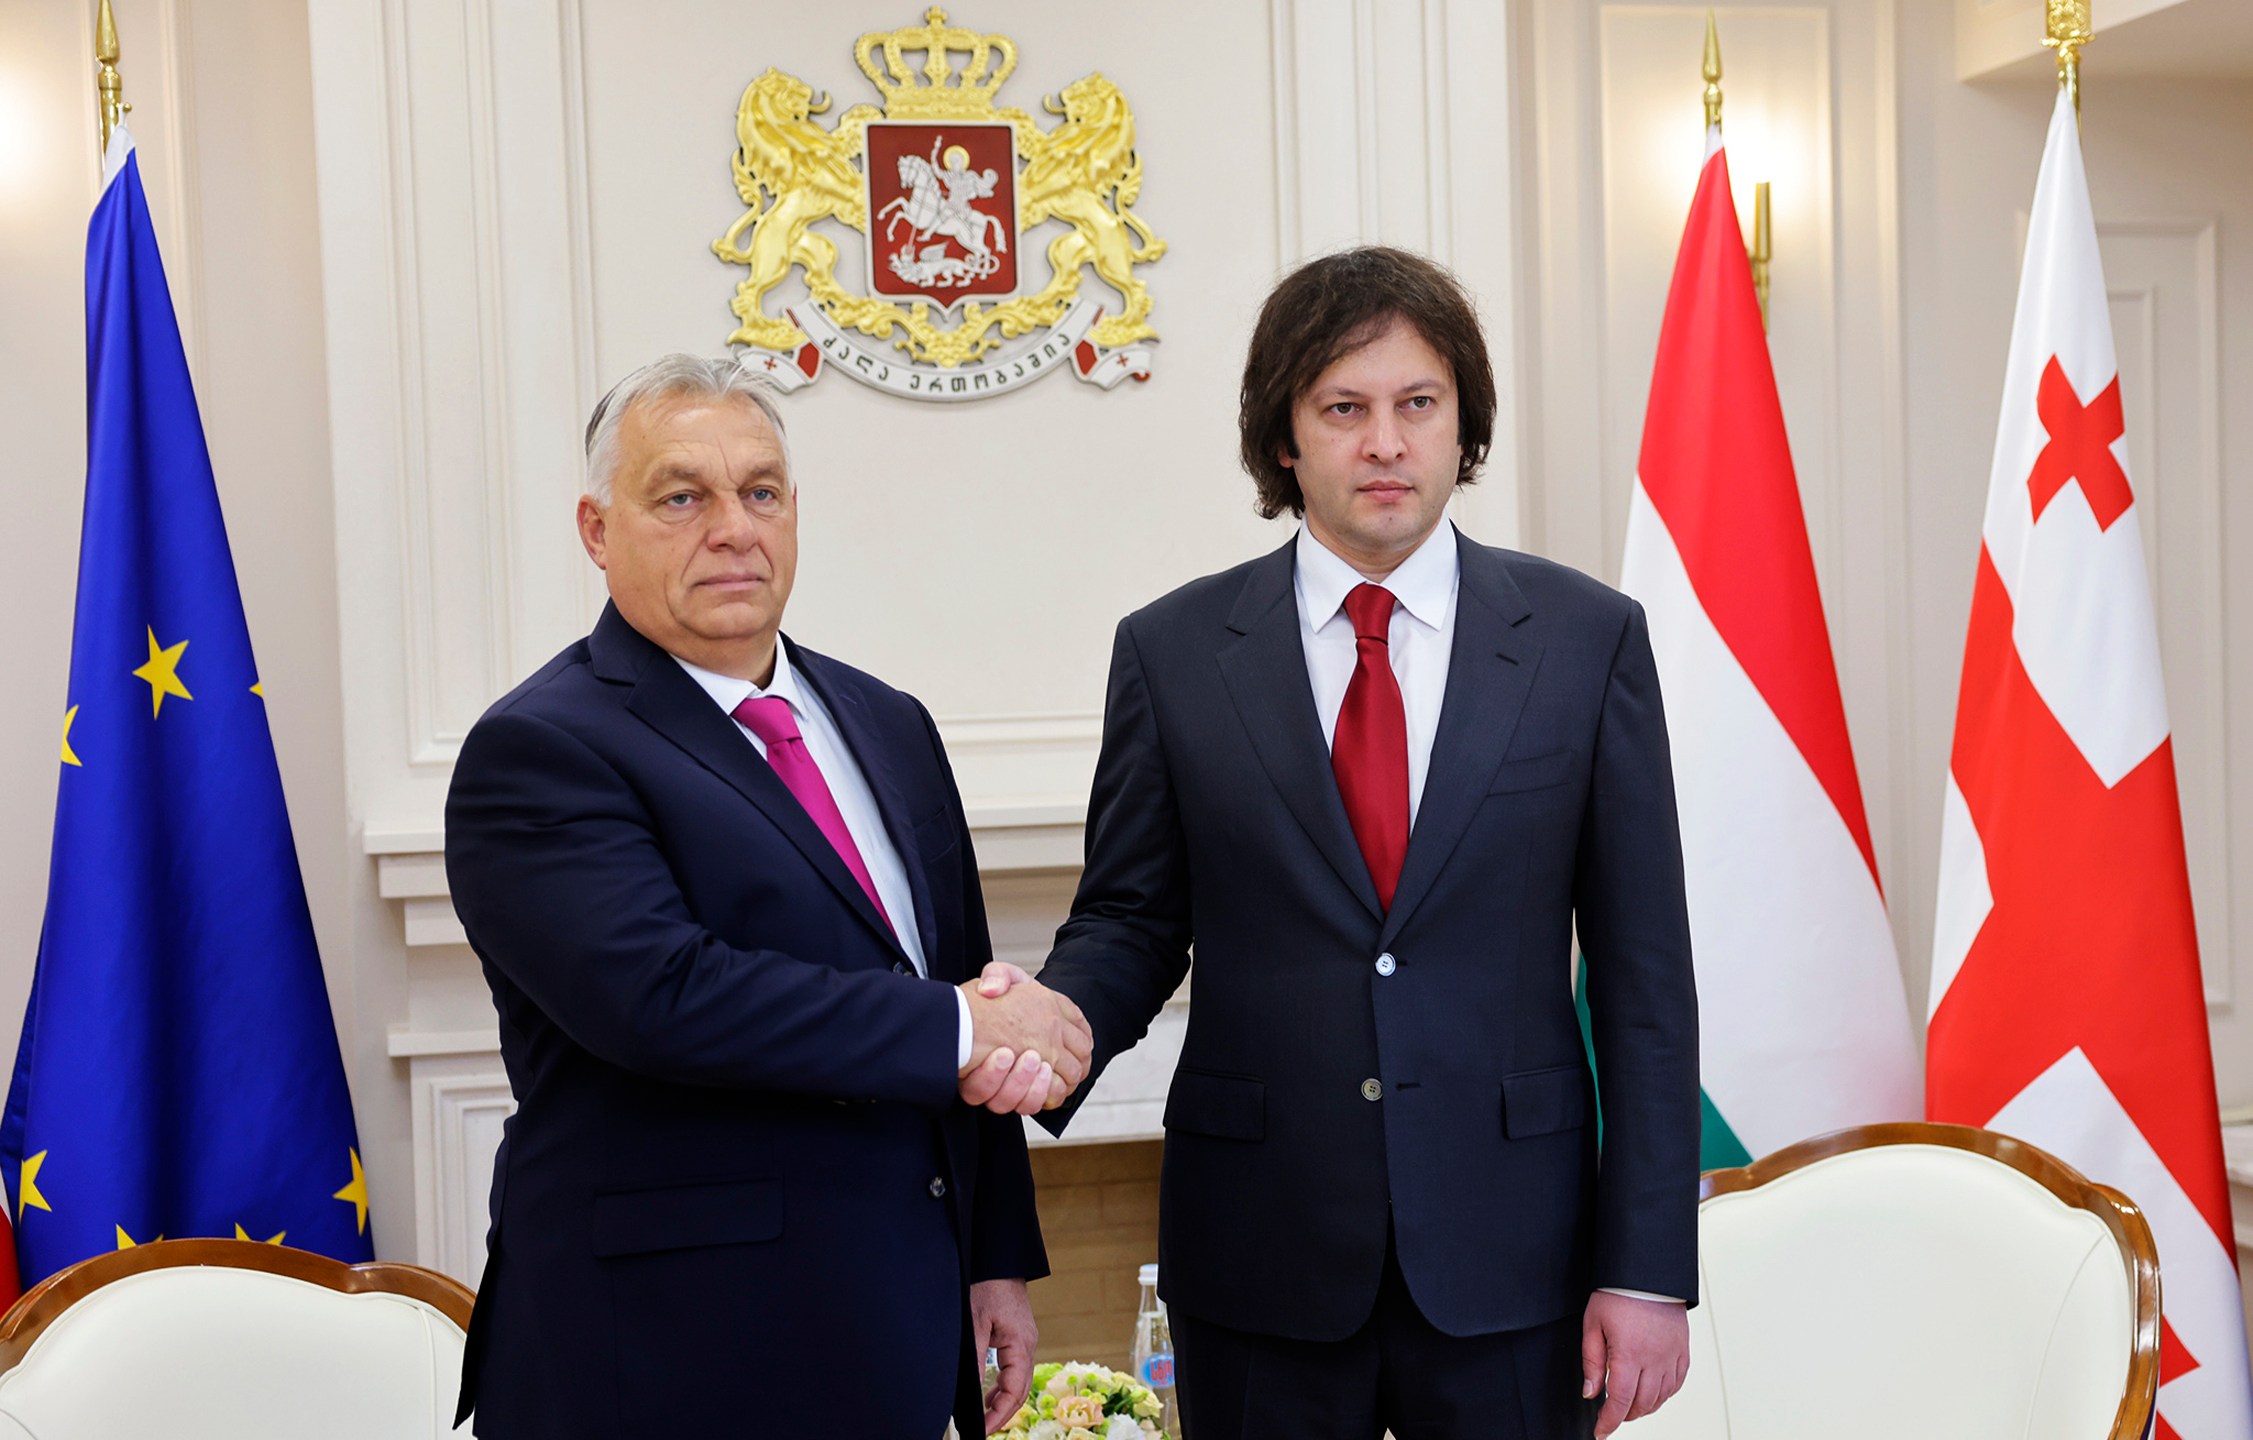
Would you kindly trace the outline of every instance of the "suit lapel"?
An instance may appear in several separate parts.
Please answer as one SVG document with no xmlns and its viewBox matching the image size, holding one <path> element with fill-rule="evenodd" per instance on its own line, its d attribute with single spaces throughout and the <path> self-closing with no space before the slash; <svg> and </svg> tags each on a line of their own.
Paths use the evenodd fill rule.
<svg viewBox="0 0 2253 1440">
<path fill-rule="evenodd" d="M 606 679 L 632 683 L 626 709 L 728 784 L 755 807 L 795 846 L 838 896 L 886 940 L 897 945 L 884 920 L 817 825 L 731 719 L 693 679 L 656 646 L 626 624 L 613 607 L 607 607 L 590 642 L 596 673 Z"/>
<path fill-rule="evenodd" d="M 1313 699 L 1297 608 L 1293 601 L 1294 540 L 1253 565 L 1227 623 L 1241 638 L 1221 651 L 1218 664 L 1252 748 L 1287 807 L 1342 882 L 1375 917 L 1384 914 L 1339 795 Z"/>
<path fill-rule="evenodd" d="M 1454 635 L 1443 702 L 1419 809 L 1391 909 L 1386 916 L 1379 946 L 1389 945 L 1434 883 L 1468 827 L 1510 743 L 1536 676 L 1543 647 L 1516 627 L 1532 612 L 1498 554 L 1459 536 L 1460 580 Z"/>
<path fill-rule="evenodd" d="M 892 755 L 876 732 L 874 720 L 857 686 L 825 657 L 794 645 L 792 655 L 802 675 L 821 696 L 873 792 L 883 822 L 906 872 L 915 909 L 914 919 L 926 962 L 935 977 L 939 976 L 935 912 L 924 858 L 917 848 L 912 818 Z"/>
</svg>

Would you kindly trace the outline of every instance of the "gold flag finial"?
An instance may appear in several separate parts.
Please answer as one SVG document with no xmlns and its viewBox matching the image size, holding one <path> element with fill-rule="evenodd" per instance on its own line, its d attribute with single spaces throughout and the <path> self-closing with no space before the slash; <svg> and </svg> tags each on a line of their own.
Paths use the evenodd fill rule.
<svg viewBox="0 0 2253 1440">
<path fill-rule="evenodd" d="M 2071 99 L 2077 122 L 2080 110 L 2079 64 L 2081 47 L 2093 38 L 2090 0 L 2046 0 L 2046 32 L 2044 45 L 2057 51 L 2060 83 Z"/>
<path fill-rule="evenodd" d="M 105 154 L 113 132 L 132 107 L 122 99 L 122 80 L 117 68 L 120 46 L 110 0 L 100 0 L 96 28 L 96 58 L 100 68 L 97 81 L 101 140 Z"/>
<path fill-rule="evenodd" d="M 1708 9 L 1702 73 L 1705 82 L 1704 101 L 1706 124 L 1709 129 L 1721 124 L 1722 98 L 1721 82 L 1722 68 L 1714 12 Z"/>
</svg>

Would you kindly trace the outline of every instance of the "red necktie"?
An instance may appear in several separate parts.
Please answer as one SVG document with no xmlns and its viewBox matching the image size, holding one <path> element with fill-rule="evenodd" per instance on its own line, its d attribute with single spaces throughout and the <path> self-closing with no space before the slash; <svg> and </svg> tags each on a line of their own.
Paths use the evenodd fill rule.
<svg viewBox="0 0 2253 1440">
<path fill-rule="evenodd" d="M 808 750 L 786 699 L 771 697 L 747 697 L 730 713 L 764 742 L 768 762 L 836 851 L 889 927 L 891 921 L 860 853 L 825 780 Z"/>
<path fill-rule="evenodd" d="M 1389 910 L 1399 879 L 1410 833 L 1407 731 L 1402 695 L 1390 662 L 1389 625 L 1396 598 L 1384 587 L 1363 583 L 1347 595 L 1344 606 L 1356 636 L 1356 666 L 1337 718 L 1332 745 L 1333 769 L 1345 809 L 1382 906 Z"/>
</svg>

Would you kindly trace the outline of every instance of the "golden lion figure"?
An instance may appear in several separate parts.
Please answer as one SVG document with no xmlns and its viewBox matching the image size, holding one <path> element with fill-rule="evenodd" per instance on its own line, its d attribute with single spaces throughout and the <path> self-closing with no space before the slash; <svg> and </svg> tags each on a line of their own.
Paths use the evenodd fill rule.
<svg viewBox="0 0 2253 1440">
<path fill-rule="evenodd" d="M 861 177 L 852 165 L 867 121 L 882 115 L 874 106 L 857 106 L 842 116 L 835 132 L 823 130 L 808 117 L 826 112 L 830 102 L 814 103 L 811 86 L 771 67 L 747 87 L 739 107 L 733 174 L 746 211 L 711 248 L 721 260 L 749 267 L 750 275 L 738 285 L 731 309 L 742 323 L 728 341 L 786 351 L 806 343 L 806 335 L 787 320 L 766 315 L 763 297 L 786 277 L 793 263 L 803 266 L 809 275 L 829 276 L 837 260 L 836 244 L 810 230 L 814 223 L 831 215 L 861 231 L 867 228 Z M 740 243 L 746 228 L 751 232 L 748 247 Z"/>
<path fill-rule="evenodd" d="M 1065 123 L 1028 146 L 1028 161 L 1021 183 L 1020 213 L 1027 228 L 1053 215 L 1073 228 L 1049 244 L 1048 257 L 1055 277 L 1070 277 L 1074 291 L 1080 266 L 1087 263 L 1126 300 L 1125 310 L 1100 322 L 1090 334 L 1096 344 L 1111 348 L 1156 335 L 1146 322 L 1152 306 L 1146 285 L 1133 275 L 1133 265 L 1162 257 L 1168 248 L 1130 208 L 1139 197 L 1141 171 L 1130 108 L 1118 87 L 1097 71 L 1064 89 L 1060 103 L 1043 102 L 1049 113 L 1064 115 Z"/>
</svg>

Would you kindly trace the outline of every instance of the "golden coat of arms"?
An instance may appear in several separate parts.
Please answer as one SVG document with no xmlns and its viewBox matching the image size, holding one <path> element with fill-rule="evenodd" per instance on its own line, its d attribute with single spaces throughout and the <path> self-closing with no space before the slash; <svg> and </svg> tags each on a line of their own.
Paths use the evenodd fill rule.
<svg viewBox="0 0 2253 1440">
<path fill-rule="evenodd" d="M 1143 181 L 1131 109 L 1115 84 L 1093 72 L 1043 102 L 1061 122 L 1045 130 L 1024 110 L 996 105 L 996 93 L 1018 64 L 1012 41 L 953 25 L 934 7 L 921 25 L 859 36 L 854 57 L 885 103 L 853 105 L 827 130 L 812 118 L 831 108 L 805 81 L 771 68 L 749 84 L 739 105 L 733 175 L 746 210 L 711 248 L 722 260 L 749 269 L 731 302 L 744 361 L 790 391 L 812 382 L 827 363 L 876 388 L 917 399 L 964 400 L 1012 391 L 1060 368 L 1106 389 L 1149 374 L 1152 300 L 1135 266 L 1160 258 L 1168 248 L 1133 211 Z M 1035 227 L 1053 220 L 1064 228 L 1046 243 L 1046 281 L 1033 274 L 1022 244 Z M 807 295 L 771 312 L 767 303 L 796 267 Z M 1080 293 L 1090 266 L 1118 299 Z M 860 291 L 839 280 L 841 261 Z M 832 221 L 855 235 L 815 228 Z"/>
</svg>

